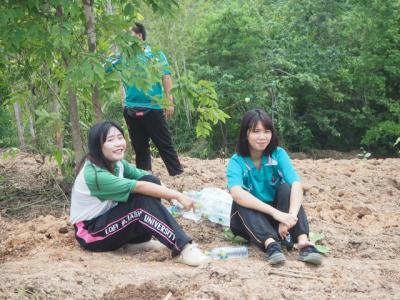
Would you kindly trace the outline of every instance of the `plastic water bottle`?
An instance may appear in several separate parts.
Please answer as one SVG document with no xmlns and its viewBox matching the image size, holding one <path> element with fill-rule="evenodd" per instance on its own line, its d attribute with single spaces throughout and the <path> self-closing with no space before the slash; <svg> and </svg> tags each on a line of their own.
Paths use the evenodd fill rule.
<svg viewBox="0 0 400 300">
<path fill-rule="evenodd" d="M 289 252 L 293 247 L 294 245 L 294 241 L 293 241 L 291 236 L 290 233 L 288 233 L 285 238 L 281 242 L 282 245 L 286 247 Z"/>
<path fill-rule="evenodd" d="M 248 256 L 248 248 L 245 246 L 236 246 L 230 247 L 232 246 L 228 246 L 224 247 L 220 247 L 214 248 L 209 252 L 209 254 L 213 259 L 218 260 L 223 260 L 236 259 L 247 258 Z"/>
<path fill-rule="evenodd" d="M 287 243 L 292 243 L 292 239 L 290 233 L 287 234 L 285 239 Z"/>
<path fill-rule="evenodd" d="M 196 222 L 199 222 L 201 218 L 201 213 L 197 212 L 189 211 L 185 211 L 182 206 L 176 205 L 172 205 L 167 208 L 173 217 L 179 217 L 181 216 L 187 219 L 189 219 Z"/>
<path fill-rule="evenodd" d="M 183 210 L 182 207 L 181 207 L 177 205 L 171 205 L 173 206 L 169 206 L 168 209 L 172 216 L 177 217 L 182 215 L 183 214 Z"/>
</svg>

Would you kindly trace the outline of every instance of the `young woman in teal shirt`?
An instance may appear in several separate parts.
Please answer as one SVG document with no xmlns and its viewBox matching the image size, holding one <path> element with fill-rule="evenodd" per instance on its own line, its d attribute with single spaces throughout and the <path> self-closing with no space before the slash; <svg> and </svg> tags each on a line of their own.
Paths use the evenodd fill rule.
<svg viewBox="0 0 400 300">
<path fill-rule="evenodd" d="M 251 241 L 267 252 L 267 260 L 272 264 L 281 264 L 286 260 L 281 248 L 281 243 L 292 249 L 294 241 L 298 243 L 300 261 L 318 265 L 322 263 L 322 256 L 308 238 L 309 230 L 307 218 L 302 204 L 303 192 L 299 177 L 294 168 L 286 151 L 278 145 L 278 138 L 272 120 L 266 112 L 256 109 L 247 112 L 242 119 L 236 152 L 229 161 L 227 169 L 228 188 L 233 198 L 230 228 L 233 233 Z"/>
</svg>

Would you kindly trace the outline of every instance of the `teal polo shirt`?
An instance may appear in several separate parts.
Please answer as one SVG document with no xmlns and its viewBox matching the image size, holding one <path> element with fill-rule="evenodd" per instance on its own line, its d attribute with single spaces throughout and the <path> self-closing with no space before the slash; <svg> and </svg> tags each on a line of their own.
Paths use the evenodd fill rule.
<svg viewBox="0 0 400 300">
<path fill-rule="evenodd" d="M 273 202 L 277 188 L 280 184 L 285 183 L 291 185 L 295 182 L 300 182 L 300 178 L 294 168 L 286 151 L 282 147 L 277 147 L 270 156 L 263 155 L 262 157 L 260 169 L 257 169 L 253 163 L 250 157 L 243 157 L 237 154 L 232 155 L 227 167 L 227 172 L 228 190 L 235 186 L 239 186 L 251 193 L 255 197 L 264 202 L 269 203 Z"/>
<path fill-rule="evenodd" d="M 135 107 L 155 109 L 163 109 L 157 102 L 163 98 L 163 91 L 160 79 L 153 83 L 150 83 L 151 87 L 147 90 L 143 90 L 137 86 L 131 85 L 127 82 L 123 82 L 125 93 L 125 107 Z M 156 60 L 157 65 L 160 69 L 160 75 L 171 75 L 170 66 L 165 55 L 162 51 L 157 52 L 157 55 L 153 54 L 150 47 L 146 46 L 143 52 L 130 61 L 128 61 L 120 57 L 111 60 L 112 67 L 124 73 L 124 69 L 129 69 L 134 70 L 137 74 L 145 72 L 145 64 L 150 60 Z M 105 72 L 111 72 L 113 68 L 107 68 Z M 139 81 L 143 78 L 138 74 L 137 78 Z"/>
</svg>

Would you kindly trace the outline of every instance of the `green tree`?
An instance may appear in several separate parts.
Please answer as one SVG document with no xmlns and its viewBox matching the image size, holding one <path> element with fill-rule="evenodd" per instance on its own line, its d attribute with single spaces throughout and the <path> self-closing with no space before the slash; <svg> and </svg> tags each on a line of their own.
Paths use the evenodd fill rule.
<svg viewBox="0 0 400 300">
<path fill-rule="evenodd" d="M 24 94 L 33 83 L 32 90 L 45 95 L 49 101 L 49 95 L 54 95 L 48 105 L 58 100 L 62 114 L 48 115 L 54 118 L 65 114 L 69 115 L 69 121 L 65 120 L 64 127 L 68 145 L 71 140 L 75 155 L 75 162 L 83 156 L 82 133 L 82 127 L 86 128 L 92 123 L 95 111 L 99 120 L 99 98 L 107 98 L 107 93 L 118 88 L 118 78 L 105 76 L 103 64 L 109 53 L 109 49 L 114 45 L 124 52 L 131 52 L 135 50 L 131 48 L 132 38 L 128 32 L 129 27 L 139 15 L 137 2 L 120 0 L 113 3 L 116 14 L 111 15 L 107 11 L 106 2 L 82 1 L 26 1 L 22 2 L 8 1 L 3 1 L 0 6 L 2 13 L 0 19 L 0 47 L 6 71 L 2 73 L 2 80 L 14 89 L 5 93 L 2 98 L 6 104 L 16 103 L 17 97 L 11 96 Z M 176 6 L 176 1 L 156 1 L 150 0 L 141 2 L 150 5 L 152 9 L 164 14 Z M 35 109 L 49 111 L 49 107 L 40 103 Z M 31 76 L 37 79 L 34 83 L 30 81 Z M 45 114 L 41 114 L 42 123 Z M 25 76 L 14 76 L 21 73 Z M 87 46 L 85 41 L 89 41 Z M 13 70 L 17 72 L 8 72 Z"/>
<path fill-rule="evenodd" d="M 313 1 L 309 0 L 261 1 L 220 2 L 209 9 L 211 12 L 200 26 L 206 29 L 197 34 L 198 48 L 188 60 L 197 67 L 195 77 L 216 81 L 216 89 L 221 100 L 221 108 L 232 114 L 232 120 L 226 124 L 225 133 L 229 142 L 237 135 L 237 124 L 244 110 L 253 107 L 260 107 L 270 112 L 278 127 L 283 143 L 292 150 L 301 151 L 313 148 L 347 150 L 358 148 L 363 137 L 369 129 L 385 121 L 399 122 L 399 44 L 399 1 L 366 2 L 356 1 Z M 226 140 L 216 130 L 213 135 L 215 148 L 221 148 L 221 142 Z M 246 97 L 251 98 L 248 104 L 242 100 Z"/>
</svg>

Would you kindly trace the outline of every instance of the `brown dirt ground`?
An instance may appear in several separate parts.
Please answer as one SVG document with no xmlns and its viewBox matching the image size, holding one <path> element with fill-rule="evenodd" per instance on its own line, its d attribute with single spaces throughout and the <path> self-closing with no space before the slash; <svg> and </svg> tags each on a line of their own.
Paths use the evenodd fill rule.
<svg viewBox="0 0 400 300">
<path fill-rule="evenodd" d="M 0 159 L 0 192 L 5 193 L 11 185 L 17 186 L 19 193 L 10 194 L 10 199 L 0 198 L 0 299 L 220 299 L 400 299 L 400 159 L 388 159 L 370 160 L 348 159 L 292 160 L 305 185 L 304 205 L 308 214 L 311 230 L 326 235 L 322 244 L 332 248 L 321 267 L 307 266 L 297 260 L 297 251 L 287 253 L 288 261 L 283 267 L 271 268 L 266 261 L 263 253 L 253 246 L 249 246 L 249 259 L 217 261 L 205 266 L 194 268 L 175 263 L 167 250 L 140 252 L 128 252 L 123 250 L 107 253 L 93 253 L 82 250 L 74 239 L 72 226 L 68 222 L 68 203 L 57 192 L 56 176 L 49 176 L 49 170 L 39 157 L 20 153 L 14 158 Z M 155 174 L 161 177 L 166 185 L 181 190 L 200 190 L 208 185 L 225 189 L 225 178 L 224 173 L 227 160 L 204 160 L 182 157 L 186 172 L 184 177 L 174 178 L 168 177 L 160 160 L 156 159 L 154 164 Z M 203 219 L 199 224 L 180 218 L 179 222 L 203 249 L 210 249 L 216 246 L 229 245 L 223 238 L 223 227 Z M 44 189 L 50 197 L 44 199 L 34 199 L 42 194 Z"/>
</svg>

